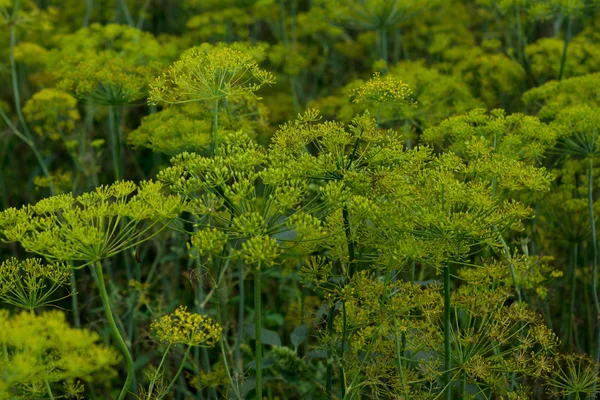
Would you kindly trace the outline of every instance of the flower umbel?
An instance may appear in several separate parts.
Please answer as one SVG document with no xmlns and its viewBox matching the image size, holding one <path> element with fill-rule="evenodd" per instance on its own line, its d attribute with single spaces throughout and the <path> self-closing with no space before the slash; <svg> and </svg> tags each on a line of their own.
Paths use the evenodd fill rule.
<svg viewBox="0 0 600 400">
<path fill-rule="evenodd" d="M 188 312 L 186 307 L 180 305 L 173 313 L 169 314 L 154 322 L 151 327 L 156 333 L 160 340 L 168 342 L 172 345 L 179 344 L 209 348 L 214 346 L 218 341 L 223 328 L 210 317 Z"/>
</svg>

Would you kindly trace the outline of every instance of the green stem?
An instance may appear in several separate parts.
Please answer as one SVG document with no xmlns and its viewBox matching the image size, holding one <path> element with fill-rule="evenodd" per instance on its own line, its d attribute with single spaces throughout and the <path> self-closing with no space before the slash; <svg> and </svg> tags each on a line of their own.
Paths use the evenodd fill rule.
<svg viewBox="0 0 600 400">
<path fill-rule="evenodd" d="M 234 389 L 237 399 L 240 400 L 242 399 L 238 386 L 234 381 L 231 374 L 227 359 L 224 342 L 223 335 L 221 335 L 220 340 L 220 346 L 224 364 L 227 376 L 231 387 Z"/>
<path fill-rule="evenodd" d="M 80 315 L 78 304 L 78 295 L 77 288 L 76 273 L 76 269 L 71 264 L 71 272 L 70 281 L 72 294 L 71 295 L 71 303 L 73 314 L 75 327 L 79 329 L 81 328 Z"/>
<path fill-rule="evenodd" d="M 562 80 L 567 57 L 567 53 L 569 44 L 572 36 L 573 16 L 569 16 L 567 20 L 563 50 L 558 78 L 559 81 Z"/>
<path fill-rule="evenodd" d="M 450 373 L 451 365 L 451 337 L 450 337 L 451 321 L 450 286 L 450 266 L 448 262 L 444 267 L 443 274 L 444 272 L 444 361 L 444 386 L 446 387 L 445 398 L 447 400 L 451 399 Z"/>
<path fill-rule="evenodd" d="M 244 300 L 245 296 L 244 277 L 244 266 L 241 258 L 238 262 L 239 286 L 239 291 L 238 298 L 239 296 L 238 311 L 238 335 L 234 353 L 236 365 L 239 372 L 243 374 L 243 359 L 241 353 L 241 345 L 243 341 L 243 335 L 244 333 L 242 328 L 244 323 L 244 316 L 245 312 L 244 308 L 245 304 Z"/>
<path fill-rule="evenodd" d="M 600 363 L 600 327 L 597 322 L 600 315 L 600 305 L 598 297 L 597 279 L 598 279 L 597 246 L 596 227 L 593 206 L 593 158 L 589 157 L 588 184 L 588 206 L 591 229 L 592 251 L 592 293 L 595 311 L 596 331 L 596 336 L 595 357 L 596 363 Z M 594 381 L 594 394 L 597 386 L 597 378 Z M 596 368 L 596 376 L 598 376 L 598 368 Z M 598 398 L 595 393 L 592 398 Z"/>
<path fill-rule="evenodd" d="M 571 264 L 570 269 L 570 283 L 569 287 L 570 291 L 569 314 L 567 317 L 567 351 L 571 353 L 574 339 L 573 330 L 573 323 L 575 316 L 575 304 L 576 282 L 576 277 L 578 254 L 578 243 L 574 243 L 573 246 Z"/>
<path fill-rule="evenodd" d="M 53 392 L 52 391 L 49 383 L 47 379 L 44 379 L 45 384 L 46 388 L 48 394 L 50 399 L 53 400 L 54 400 Z"/>
<path fill-rule="evenodd" d="M 327 362 L 326 383 L 326 387 L 327 399 L 330 400 L 332 399 L 333 382 L 333 357 L 331 348 L 328 348 L 327 353 Z M 327 324 L 327 328 L 328 334 L 333 336 L 334 328 L 335 305 L 332 301 L 328 314 Z"/>
<path fill-rule="evenodd" d="M 397 322 L 395 316 L 393 318 L 394 327 L 394 331 L 396 350 L 396 357 L 398 365 L 399 371 L 402 387 L 404 398 L 409 399 L 405 380 L 402 359 L 403 359 L 402 354 L 400 342 L 398 338 L 398 329 Z"/>
<path fill-rule="evenodd" d="M 151 382 L 149 386 L 147 398 L 147 400 L 151 400 L 152 396 L 153 389 L 157 378 L 158 378 L 160 369 L 161 369 L 166 359 L 166 357 L 171 347 L 171 343 L 170 342 L 164 353 L 158 367 L 157 368 Z"/>
<path fill-rule="evenodd" d="M 93 0 L 86 0 L 86 11 L 84 16 L 83 25 L 85 27 L 89 26 L 91 18 L 93 7 Z"/>
<path fill-rule="evenodd" d="M 120 135 L 119 106 L 109 106 L 109 122 L 111 133 L 111 146 L 113 161 L 113 165 L 115 176 L 116 181 L 121 181 L 123 178 L 122 166 L 121 161 L 121 144 Z"/>
<path fill-rule="evenodd" d="M 188 354 L 189 354 L 192 347 L 191 345 L 188 345 L 187 349 L 184 355 L 181 363 L 175 375 L 161 396 L 158 397 L 158 400 L 162 399 L 165 395 L 169 393 L 170 390 L 176 381 L 179 377 L 184 367 Z"/>
<path fill-rule="evenodd" d="M 102 266 L 99 260 L 94 263 L 98 282 L 98 287 L 107 319 L 114 338 L 116 341 L 118 346 L 125 358 L 127 366 L 127 377 L 119 395 L 118 400 L 124 400 L 131 385 L 133 378 L 134 371 L 133 362 L 129 349 L 124 340 L 117 326 L 111 309 L 109 297 L 105 286 Z"/>
<path fill-rule="evenodd" d="M 254 297 L 255 319 L 255 336 L 256 344 L 255 342 L 256 372 L 256 400 L 262 400 L 262 327 L 261 292 L 261 275 L 260 264 L 259 264 L 254 274 Z"/>
<path fill-rule="evenodd" d="M 218 119 L 219 101 L 217 98 L 214 102 L 213 109 L 213 129 L 214 151 L 214 155 L 218 155 L 219 153 L 219 135 L 218 128 L 219 130 Z"/>
<path fill-rule="evenodd" d="M 134 27 L 135 25 L 132 17 L 127 4 L 125 0 L 120 0 L 120 5 L 123 13 L 127 22 L 127 23 L 130 27 Z"/>
<path fill-rule="evenodd" d="M 21 107 L 21 100 L 19 88 L 14 49 L 16 45 L 16 28 L 14 24 L 12 24 L 10 30 L 10 49 L 9 53 L 11 73 L 11 81 L 12 85 L 15 108 L 19 121 L 23 128 L 23 134 L 18 131 L 12 124 L 9 119 L 4 112 L 0 107 L 0 112 L 5 121 L 18 137 L 28 145 L 34 154 L 45 176 L 48 180 L 51 194 L 54 195 L 55 191 L 49 171 L 43 159 L 34 142 L 23 115 Z M 14 12 L 17 12 L 16 8 Z"/>
<path fill-rule="evenodd" d="M 345 204 L 342 210 L 343 220 L 345 232 L 346 237 L 349 257 L 349 278 L 351 279 L 356 271 L 355 258 L 355 248 L 354 243 L 351 239 L 351 230 L 349 218 L 349 213 L 348 208 Z"/>
</svg>

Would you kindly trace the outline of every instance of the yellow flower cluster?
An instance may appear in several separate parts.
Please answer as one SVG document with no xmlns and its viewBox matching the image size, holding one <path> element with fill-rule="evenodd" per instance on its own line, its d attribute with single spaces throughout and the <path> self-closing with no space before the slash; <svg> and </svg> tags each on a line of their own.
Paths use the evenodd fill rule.
<svg viewBox="0 0 600 400">
<path fill-rule="evenodd" d="M 77 100 L 72 96 L 65 92 L 51 88 L 47 88 L 35 93 L 25 104 L 23 108 L 23 113 L 27 119 L 33 126 L 34 131 L 40 136 L 47 136 L 52 140 L 60 140 L 65 134 L 74 130 L 76 121 L 80 120 L 80 115 L 77 108 Z"/>
<path fill-rule="evenodd" d="M 263 52 L 261 48 L 241 45 L 216 45 L 205 44 L 189 49 L 182 55 L 181 59 L 173 64 L 166 73 L 157 78 L 150 86 L 149 104 L 168 103 L 184 103 L 198 101 L 216 100 L 240 96 L 246 93 L 253 93 L 265 84 L 271 84 L 275 82 L 274 76 L 270 73 L 259 68 L 257 60 L 263 57 Z"/>
<path fill-rule="evenodd" d="M 40 398 L 32 395 L 31 390 L 44 383 L 63 382 L 76 378 L 87 380 L 94 379 L 95 383 L 100 383 L 103 377 L 111 377 L 113 368 L 120 360 L 117 352 L 100 344 L 100 338 L 96 332 L 70 328 L 63 313 L 58 311 L 46 312 L 40 315 L 24 312 L 10 317 L 8 310 L 0 310 L 0 382 L 0 399 Z"/>
<path fill-rule="evenodd" d="M 411 98 L 412 92 L 407 84 L 390 76 L 381 77 L 380 73 L 376 72 L 371 79 L 359 87 L 352 90 L 350 94 L 354 103 L 376 103 L 413 104 Z"/>
<path fill-rule="evenodd" d="M 173 313 L 169 314 L 154 322 L 151 327 L 156 333 L 160 340 L 168 342 L 172 345 L 179 344 L 184 344 L 189 346 L 208 347 L 213 347 L 218 341 L 223 328 L 210 317 L 188 312 L 186 307 L 180 305 Z"/>
</svg>

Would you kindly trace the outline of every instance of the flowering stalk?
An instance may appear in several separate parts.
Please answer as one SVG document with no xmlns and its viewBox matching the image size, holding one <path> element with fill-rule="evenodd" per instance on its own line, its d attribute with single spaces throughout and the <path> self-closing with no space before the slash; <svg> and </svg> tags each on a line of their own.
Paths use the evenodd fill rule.
<svg viewBox="0 0 600 400">
<path fill-rule="evenodd" d="M 256 399 L 261 400 L 262 398 L 262 335 L 261 328 L 262 330 L 261 295 L 261 279 L 260 262 L 256 268 L 254 283 L 254 296 L 255 318 L 255 333 L 256 347 L 255 351 L 256 363 Z"/>
<path fill-rule="evenodd" d="M 133 380 L 134 369 L 133 364 L 133 360 L 128 347 L 119 331 L 114 319 L 110 304 L 110 302 L 104 281 L 102 266 L 99 260 L 94 263 L 98 282 L 98 286 L 104 309 L 110 328 L 118 346 L 125 358 L 127 366 L 127 377 L 119 395 L 118 400 L 124 400 L 127 394 Z"/>
<path fill-rule="evenodd" d="M 598 254 L 596 228 L 593 206 L 593 157 L 589 157 L 588 182 L 588 206 L 591 229 L 592 249 L 592 291 L 596 321 L 600 313 L 600 305 L 598 297 L 599 294 L 597 285 L 598 273 L 598 262 L 597 264 Z M 596 336 L 595 357 L 596 363 L 600 362 L 600 326 L 596 326 Z M 597 380 L 594 380 L 594 393 L 593 398 L 596 399 L 597 397 L 596 389 L 597 385 Z M 596 368 L 596 377 L 599 375 L 598 366 Z M 571 290 L 575 290 L 573 286 Z"/>
<path fill-rule="evenodd" d="M 172 345 L 173 344 L 169 343 L 158 366 L 156 370 L 153 378 L 149 386 L 147 400 L 151 400 L 152 396 L 152 392 L 156 381 L 159 375 L 159 372 L 161 368 Z"/>
<path fill-rule="evenodd" d="M 109 121 L 111 133 L 111 145 L 114 171 L 115 175 L 115 180 L 118 181 L 122 180 L 123 174 L 121 162 L 121 146 L 120 131 L 119 127 L 120 111 L 118 106 L 109 106 Z"/>
<path fill-rule="evenodd" d="M 158 400 L 162 399 L 170 390 L 176 381 L 179 377 L 184 367 L 185 363 L 186 360 L 189 354 L 192 347 L 191 343 L 190 345 L 189 344 L 184 355 L 181 363 L 175 375 L 165 390 L 163 395 L 159 396 Z"/>
<path fill-rule="evenodd" d="M 564 42 L 563 52 L 561 58 L 560 71 L 559 69 L 558 81 L 562 80 L 564 72 L 564 68 L 566 63 L 568 47 L 572 36 L 573 17 L 571 14 L 568 18 L 567 23 Z"/>
<path fill-rule="evenodd" d="M 450 338 L 451 320 L 450 287 L 450 264 L 446 263 L 443 270 L 444 274 L 444 372 L 445 399 L 447 400 L 451 400 L 451 382 L 450 378 L 451 360 L 451 343 Z"/>
</svg>

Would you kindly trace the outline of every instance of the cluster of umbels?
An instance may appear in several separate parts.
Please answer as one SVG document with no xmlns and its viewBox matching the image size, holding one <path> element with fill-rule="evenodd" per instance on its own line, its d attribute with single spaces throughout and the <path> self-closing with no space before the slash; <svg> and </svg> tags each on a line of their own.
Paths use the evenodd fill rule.
<svg viewBox="0 0 600 400">
<path fill-rule="evenodd" d="M 185 209 L 185 203 L 180 197 L 166 194 L 161 183 L 148 181 L 142 182 L 138 185 L 128 181 L 121 181 L 108 186 L 100 186 L 94 191 L 75 196 L 70 193 L 46 198 L 33 205 L 28 205 L 19 209 L 11 208 L 3 211 L 0 215 L 0 223 L 4 240 L 10 242 L 19 242 L 26 251 L 40 255 L 49 260 L 80 262 L 79 268 L 111 257 L 144 241 L 161 231 Z"/>
<path fill-rule="evenodd" d="M 500 42 L 488 41 L 465 57 L 466 46 L 444 54 L 445 60 L 462 59 L 453 65 L 442 61 L 435 70 L 418 65 L 388 68 L 385 51 L 372 79 L 347 85 L 349 96 L 332 107 L 345 112 L 344 121 L 323 119 L 317 110 L 310 108 L 279 128 L 266 149 L 256 142 L 256 131 L 264 127 L 264 111 L 257 90 L 275 82 L 274 76 L 259 65 L 266 57 L 264 47 L 244 44 L 203 44 L 188 50 L 161 75 L 162 67 L 171 61 L 156 38 L 130 26 L 93 24 L 61 39 L 61 49 L 43 57 L 55 67 L 58 89 L 42 89 L 26 102 L 22 110 L 35 132 L 55 140 L 72 131 L 80 117 L 75 96 L 102 105 L 117 106 L 142 99 L 164 108 L 150 115 L 129 136 L 129 144 L 172 155 L 171 165 L 158 173 L 157 181 L 120 181 L 88 193 L 55 195 L 28 206 L 0 211 L 0 237 L 46 259 L 10 259 L 0 264 L 0 300 L 30 312 L 12 316 L 0 310 L 0 353 L 8 362 L 0 365 L 0 398 L 82 393 L 75 379 L 102 381 L 120 360 L 116 353 L 97 344 L 98 335 L 67 327 L 63 313 L 35 311 L 56 302 L 58 289 L 66 285 L 74 268 L 95 267 L 94 276 L 113 335 L 127 363 L 127 378 L 118 399 L 126 397 L 134 374 L 133 359 L 114 319 L 104 282 L 102 262 L 144 243 L 167 228 L 189 235 L 188 254 L 210 275 L 213 290 L 225 285 L 225 271 L 237 261 L 242 268 L 237 277 L 241 297 L 247 271 L 254 277 L 254 345 L 256 397 L 263 398 L 262 278 L 280 264 L 297 272 L 303 288 L 321 299 L 311 332 L 315 350 L 327 353 L 325 367 L 300 356 L 299 347 L 305 339 L 293 338 L 295 349 L 275 345 L 269 354 L 276 371 L 309 379 L 313 371 L 325 376 L 324 392 L 350 399 L 367 392 L 375 398 L 438 398 L 459 390 L 463 397 L 533 398 L 532 388 L 541 383 L 551 396 L 596 395 L 598 360 L 574 354 L 559 354 L 560 340 L 531 305 L 534 293 L 542 301 L 547 298 L 546 282 L 564 275 L 551 265 L 552 257 L 535 257 L 512 250 L 505 239 L 521 237 L 526 219 L 533 217 L 532 196 L 549 191 L 555 177 L 540 165 L 552 148 L 571 163 L 559 172 L 566 188 L 549 201 L 582 213 L 588 205 L 592 219 L 565 232 L 567 244 L 581 243 L 594 227 L 592 189 L 588 189 L 589 203 L 576 197 L 583 193 L 568 172 L 570 166 L 593 183 L 593 162 L 599 154 L 596 75 L 551 82 L 524 94 L 524 102 L 541 108 L 537 117 L 497 109 L 487 112 L 469 92 L 468 83 L 488 106 L 505 105 L 526 75 L 521 65 L 498 50 Z M 222 358 L 211 369 L 204 365 L 190 383 L 193 387 L 236 387 L 227 362 L 229 324 L 205 315 L 181 306 L 149 326 L 167 346 L 159 366 L 151 369 L 149 389 L 140 389 L 143 398 L 164 398 L 182 373 L 192 347 L 221 347 Z M 380 48 L 384 49 L 388 30 L 434 2 L 357 1 L 339 8 L 334 18 L 362 29 L 377 30 Z M 435 88 L 425 90 L 421 73 L 440 81 L 454 100 L 436 113 Z M 180 344 L 186 351 L 170 384 L 164 385 L 166 355 Z M 152 290 L 150 283 L 132 280 L 130 285 L 140 293 Z M 409 137 L 413 130 L 422 130 L 421 145 L 413 147 Z M 443 286 L 437 281 L 423 282 L 424 274 L 443 274 Z M 402 130 L 383 129 L 400 114 Z M 414 97 L 425 99 L 428 109 L 419 114 Z M 411 70 L 418 94 L 402 79 Z M 274 52 L 270 62 L 283 65 L 283 55 Z M 449 72 L 466 76 L 464 80 L 453 82 Z M 538 2 L 546 11 L 559 2 Z M 576 259 L 568 278 L 577 279 Z M 542 209 L 542 225 L 549 219 L 548 210 Z M 375 106 L 375 119 L 365 108 Z M 399 277 L 409 270 L 410 281 Z"/>
<path fill-rule="evenodd" d="M 100 383 L 110 381 L 116 374 L 115 367 L 121 359 L 116 351 L 100 343 L 100 336 L 93 331 L 70 328 L 64 313 L 60 311 L 47 311 L 39 315 L 28 312 L 23 312 L 10 316 L 8 310 L 4 309 L 0 311 L 0 356 L 2 360 L 0 367 L 0 399 L 31 398 L 53 398 L 82 390 L 81 385 L 78 381 Z"/>
<path fill-rule="evenodd" d="M 77 97 L 96 104 L 113 106 L 143 100 L 146 96 L 149 82 L 156 76 L 165 63 L 169 61 L 164 59 L 161 44 L 150 34 L 128 26 L 113 24 L 104 25 L 93 24 L 61 39 L 60 49 L 49 56 L 51 62 L 55 64 L 55 75 L 58 80 L 57 87 L 73 94 Z"/>
</svg>

